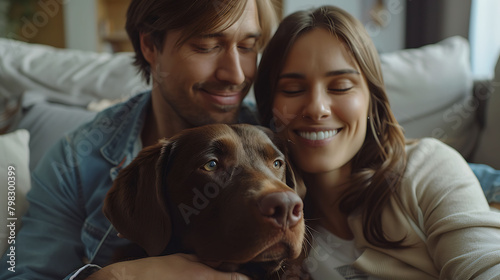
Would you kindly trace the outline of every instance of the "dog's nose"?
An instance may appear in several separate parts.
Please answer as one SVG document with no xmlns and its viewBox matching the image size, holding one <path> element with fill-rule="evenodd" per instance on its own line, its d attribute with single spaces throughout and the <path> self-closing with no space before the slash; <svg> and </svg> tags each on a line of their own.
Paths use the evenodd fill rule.
<svg viewBox="0 0 500 280">
<path fill-rule="evenodd" d="M 260 205 L 260 210 L 262 215 L 272 218 L 271 220 L 280 228 L 284 227 L 287 228 L 295 226 L 302 218 L 303 203 L 299 196 L 293 192 L 287 191 L 285 192 L 276 192 L 268 194 L 262 198 Z"/>
</svg>

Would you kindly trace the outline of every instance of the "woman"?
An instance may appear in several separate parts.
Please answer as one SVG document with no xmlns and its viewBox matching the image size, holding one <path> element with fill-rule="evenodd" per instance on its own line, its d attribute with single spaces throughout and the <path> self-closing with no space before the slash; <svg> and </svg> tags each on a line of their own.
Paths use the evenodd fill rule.
<svg viewBox="0 0 500 280">
<path fill-rule="evenodd" d="M 262 56 L 255 86 L 256 100 L 263 124 L 271 127 L 288 141 L 289 153 L 298 170 L 302 173 L 307 188 L 306 213 L 313 229 L 311 250 L 304 264 L 314 279 L 332 279 L 338 275 L 351 279 L 459 279 L 500 276 L 500 215 L 491 211 L 480 186 L 467 164 L 458 153 L 437 140 L 427 139 L 406 143 L 404 135 L 392 112 L 385 92 L 378 54 L 370 38 L 359 21 L 339 8 L 326 6 L 314 10 L 297 12 L 284 19 Z"/>
</svg>

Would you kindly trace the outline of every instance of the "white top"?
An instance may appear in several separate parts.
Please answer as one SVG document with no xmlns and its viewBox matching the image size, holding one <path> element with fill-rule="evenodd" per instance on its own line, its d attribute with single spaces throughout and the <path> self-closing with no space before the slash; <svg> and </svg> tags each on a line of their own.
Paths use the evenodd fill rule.
<svg viewBox="0 0 500 280">
<path fill-rule="evenodd" d="M 339 279 L 360 280 L 376 280 L 379 278 L 370 277 L 365 273 L 357 269 L 352 266 L 353 262 L 361 255 L 362 251 L 356 248 L 354 240 L 346 240 L 338 237 L 327 230 L 320 226 L 316 226 L 314 230 L 311 249 L 309 254 L 305 261 L 306 268 L 313 279 L 328 279 L 335 280 Z"/>
</svg>

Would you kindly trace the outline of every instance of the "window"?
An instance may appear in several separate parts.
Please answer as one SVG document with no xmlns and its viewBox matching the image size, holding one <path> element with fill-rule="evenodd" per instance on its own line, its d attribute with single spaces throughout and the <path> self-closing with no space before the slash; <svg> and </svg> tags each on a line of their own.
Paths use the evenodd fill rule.
<svg viewBox="0 0 500 280">
<path fill-rule="evenodd" d="M 500 53 L 500 23 L 500 1 L 496 0 L 472 0 L 471 17 L 469 38 L 471 49 L 471 65 L 474 78 L 493 78 L 495 66 L 498 60 Z"/>
</svg>

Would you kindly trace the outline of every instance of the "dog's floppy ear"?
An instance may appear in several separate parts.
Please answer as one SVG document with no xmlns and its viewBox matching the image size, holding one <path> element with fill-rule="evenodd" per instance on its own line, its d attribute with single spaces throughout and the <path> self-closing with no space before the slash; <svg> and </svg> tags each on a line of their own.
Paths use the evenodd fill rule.
<svg viewBox="0 0 500 280">
<path fill-rule="evenodd" d="M 160 195 L 159 190 L 163 181 L 164 174 L 158 173 L 157 168 L 158 162 L 164 160 L 164 154 L 170 152 L 170 146 L 168 140 L 160 140 L 157 144 L 144 148 L 132 162 L 119 173 L 107 195 L 104 202 L 103 211 L 105 215 L 111 222 L 120 235 L 140 245 L 151 256 L 159 255 L 164 251 L 171 237 L 171 218 L 165 206 L 164 196 Z"/>
<path fill-rule="evenodd" d="M 266 127 L 260 126 L 256 126 L 261 130 L 267 134 L 267 135 L 281 152 L 285 155 L 286 165 L 286 184 L 295 190 L 300 198 L 304 199 L 306 192 L 306 188 L 301 175 L 299 171 L 295 167 L 292 162 L 290 158 L 289 151 L 286 139 L 283 139 L 283 137 L 276 133 L 275 133 L 270 129 Z"/>
</svg>

